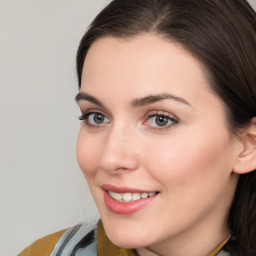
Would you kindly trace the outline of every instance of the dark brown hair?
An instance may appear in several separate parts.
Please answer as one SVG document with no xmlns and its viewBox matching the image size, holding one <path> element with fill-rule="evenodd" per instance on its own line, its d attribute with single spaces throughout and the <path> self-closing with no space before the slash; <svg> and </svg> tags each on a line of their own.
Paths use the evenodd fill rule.
<svg viewBox="0 0 256 256">
<path fill-rule="evenodd" d="M 239 129 L 247 126 L 256 114 L 256 13 L 245 0 L 114 0 L 99 13 L 81 40 L 77 55 L 77 71 L 79 86 L 80 88 L 83 65 L 87 53 L 92 43 L 98 39 L 106 36 L 123 37 L 133 37 L 143 33 L 151 33 L 181 44 L 186 49 L 200 60 L 206 68 L 211 88 L 220 98 L 225 105 L 229 129 L 235 135 Z M 228 221 L 232 233 L 236 238 L 231 248 L 227 248 L 232 255 L 256 255 L 256 171 L 240 176 L 236 192 L 230 212 Z"/>
</svg>

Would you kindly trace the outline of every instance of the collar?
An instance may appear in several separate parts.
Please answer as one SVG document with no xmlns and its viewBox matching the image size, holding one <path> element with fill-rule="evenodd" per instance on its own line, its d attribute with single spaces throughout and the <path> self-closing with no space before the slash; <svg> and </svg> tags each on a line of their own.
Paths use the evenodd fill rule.
<svg viewBox="0 0 256 256">
<path fill-rule="evenodd" d="M 134 250 L 121 248 L 113 244 L 109 239 L 106 234 L 101 221 L 100 220 L 97 226 L 97 255 L 100 256 L 114 256 L 112 255 L 119 256 L 136 256 L 136 252 Z M 225 244 L 229 241 L 230 237 L 230 236 L 227 238 L 212 251 L 208 256 L 216 256 L 222 249 Z"/>
</svg>

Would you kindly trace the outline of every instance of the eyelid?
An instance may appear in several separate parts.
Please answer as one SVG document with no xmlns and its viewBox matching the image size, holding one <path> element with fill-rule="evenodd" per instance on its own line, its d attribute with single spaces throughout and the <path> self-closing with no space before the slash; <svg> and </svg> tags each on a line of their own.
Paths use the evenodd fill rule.
<svg viewBox="0 0 256 256">
<path fill-rule="evenodd" d="M 98 113 L 103 115 L 109 119 L 108 115 L 109 116 L 106 112 L 94 107 L 89 107 L 89 106 L 85 108 L 84 106 L 82 107 L 80 107 L 80 117 L 84 116 L 88 114 L 97 113 Z"/>
<path fill-rule="evenodd" d="M 83 121 L 82 123 L 86 126 L 90 128 L 98 128 L 103 125 L 107 123 L 110 123 L 108 122 L 104 122 L 100 124 L 90 124 L 88 121 L 88 120 L 90 116 L 91 115 L 95 114 L 99 114 L 101 115 L 109 121 L 111 120 L 101 111 L 93 109 L 89 109 L 91 110 L 88 110 L 84 112 L 79 116 L 79 120 Z"/>
<path fill-rule="evenodd" d="M 103 106 L 99 106 L 89 101 L 83 100 L 79 100 L 81 101 L 77 102 L 78 106 L 80 110 L 80 113 L 82 113 L 82 115 L 88 112 L 98 112 L 109 118 L 109 119 L 113 117 L 112 116 L 109 110 Z"/>
<path fill-rule="evenodd" d="M 173 114 L 170 113 L 166 111 L 152 110 L 154 111 L 149 111 L 146 116 L 146 118 L 148 118 L 154 116 L 164 116 L 169 118 L 175 120 L 179 121 L 179 118 Z"/>
<path fill-rule="evenodd" d="M 176 116 L 165 111 L 152 111 L 148 113 L 147 112 L 146 120 L 142 123 L 146 126 L 150 127 L 150 129 L 152 129 L 162 131 L 169 129 L 170 129 L 174 126 L 178 124 L 180 120 Z M 172 121 L 172 123 L 168 125 L 164 126 L 153 126 L 149 124 L 145 124 L 150 121 L 148 120 L 151 118 L 157 116 L 162 116 L 167 118 Z"/>
</svg>

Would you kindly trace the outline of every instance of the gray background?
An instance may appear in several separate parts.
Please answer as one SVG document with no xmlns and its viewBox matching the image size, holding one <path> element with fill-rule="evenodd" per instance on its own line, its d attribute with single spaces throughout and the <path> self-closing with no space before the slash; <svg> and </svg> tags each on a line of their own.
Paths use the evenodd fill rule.
<svg viewBox="0 0 256 256">
<path fill-rule="evenodd" d="M 77 85 L 75 71 L 75 55 L 79 41 L 87 26 L 94 16 L 109 0 L 0 0 L 0 256 L 14 256 L 30 243 L 40 237 L 78 223 L 84 220 L 92 223 L 96 221 L 98 216 L 85 181 L 76 162 L 75 149 L 76 139 L 79 127 L 78 116 L 79 112 L 74 102 L 74 98 L 77 92 Z M 256 8 L 256 0 L 250 0 L 251 4 Z"/>
</svg>

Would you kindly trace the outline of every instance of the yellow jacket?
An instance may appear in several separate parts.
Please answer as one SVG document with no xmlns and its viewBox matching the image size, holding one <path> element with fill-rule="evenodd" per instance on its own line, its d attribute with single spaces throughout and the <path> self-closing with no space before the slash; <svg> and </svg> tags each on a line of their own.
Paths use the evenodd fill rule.
<svg viewBox="0 0 256 256">
<path fill-rule="evenodd" d="M 69 229 L 65 229 L 55 233 L 42 238 L 38 240 L 21 252 L 18 256 L 49 256 L 52 252 L 60 239 L 65 233 Z M 118 247 L 111 242 L 108 238 L 105 232 L 101 220 L 97 226 L 97 256 L 136 256 L 134 250 L 129 249 L 125 249 Z M 229 238 L 222 243 L 214 250 L 207 256 L 215 256 L 221 251 L 222 247 L 226 244 Z M 96 250 L 94 255 L 96 256 Z"/>
</svg>

